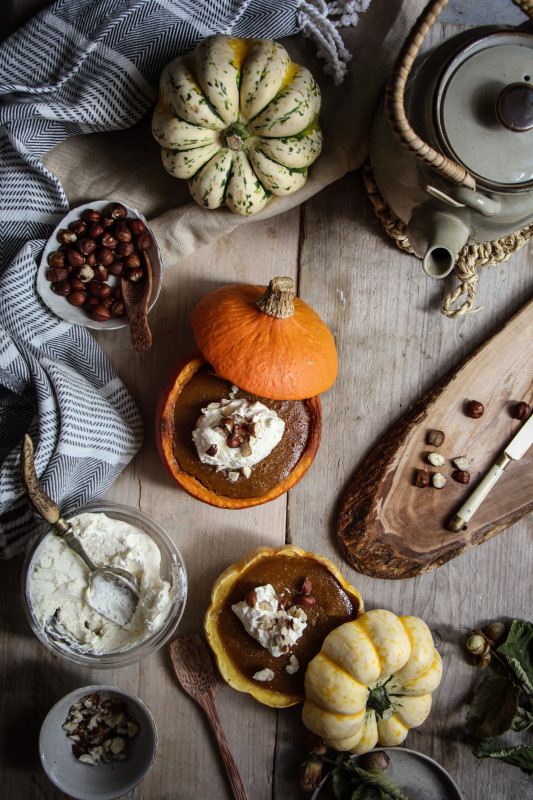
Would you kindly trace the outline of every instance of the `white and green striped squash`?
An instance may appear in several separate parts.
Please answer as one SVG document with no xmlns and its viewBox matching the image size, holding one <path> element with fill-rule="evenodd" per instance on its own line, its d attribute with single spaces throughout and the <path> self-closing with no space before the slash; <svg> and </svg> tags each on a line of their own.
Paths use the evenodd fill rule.
<svg viewBox="0 0 533 800">
<path fill-rule="evenodd" d="M 245 216 L 258 212 L 275 196 L 284 196 L 301 189 L 307 178 L 307 169 L 321 153 L 322 135 L 318 121 L 321 101 L 320 90 L 309 70 L 291 61 L 289 54 L 279 43 L 269 40 L 236 38 L 226 35 L 216 35 L 205 38 L 195 50 L 174 60 L 165 67 L 160 80 L 159 99 L 152 119 L 152 132 L 162 149 L 162 161 L 167 171 L 175 177 L 188 180 L 192 196 L 199 205 L 212 209 L 225 205 L 233 212 Z"/>
</svg>

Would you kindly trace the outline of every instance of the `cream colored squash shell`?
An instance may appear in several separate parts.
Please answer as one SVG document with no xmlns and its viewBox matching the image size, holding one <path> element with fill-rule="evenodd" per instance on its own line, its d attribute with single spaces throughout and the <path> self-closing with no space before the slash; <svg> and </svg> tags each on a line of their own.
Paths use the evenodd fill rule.
<svg viewBox="0 0 533 800">
<path fill-rule="evenodd" d="M 338 627 L 327 636 L 320 652 L 308 665 L 305 680 L 306 699 L 302 711 L 304 724 L 333 748 L 358 754 L 366 753 L 377 745 L 392 746 L 402 743 L 411 729 L 422 724 L 430 712 L 433 692 L 439 684 L 442 676 L 442 661 L 434 646 L 430 630 L 424 621 L 414 616 L 397 616 L 389 611 L 376 608 Z M 383 692 L 384 688 L 386 710 L 381 706 L 376 710 L 375 695 Z"/>
<path fill-rule="evenodd" d="M 274 195 L 283 196 L 295 192 L 305 184 L 308 167 L 320 154 L 323 139 L 317 120 L 321 102 L 320 90 L 309 70 L 293 62 L 284 48 L 275 41 L 217 35 L 208 37 L 192 52 L 177 58 L 166 66 L 160 79 L 159 100 L 153 115 L 152 133 L 161 146 L 163 165 L 172 176 L 189 180 L 191 193 L 196 202 L 210 209 L 224 205 L 239 215 L 251 215 L 262 209 Z"/>
</svg>

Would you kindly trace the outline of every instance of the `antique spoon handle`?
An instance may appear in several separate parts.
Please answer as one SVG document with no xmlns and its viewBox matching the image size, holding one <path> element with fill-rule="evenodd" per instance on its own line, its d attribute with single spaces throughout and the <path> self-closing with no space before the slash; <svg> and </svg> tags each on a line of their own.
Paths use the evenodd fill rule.
<svg viewBox="0 0 533 800">
<path fill-rule="evenodd" d="M 196 698 L 199 704 L 205 712 L 217 741 L 222 758 L 233 792 L 235 800 L 250 800 L 244 786 L 237 766 L 233 757 L 221 724 L 215 704 L 213 696 L 211 691 L 207 691 Z"/>
</svg>

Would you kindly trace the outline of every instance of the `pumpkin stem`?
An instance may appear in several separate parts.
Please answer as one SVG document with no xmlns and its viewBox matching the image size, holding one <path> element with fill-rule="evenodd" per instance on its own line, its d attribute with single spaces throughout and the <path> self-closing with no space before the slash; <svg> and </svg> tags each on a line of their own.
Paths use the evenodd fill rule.
<svg viewBox="0 0 533 800">
<path fill-rule="evenodd" d="M 295 287 L 293 279 L 288 277 L 276 277 L 270 281 L 269 285 L 265 292 L 256 301 L 256 305 L 261 312 L 278 319 L 285 319 L 293 316 L 295 312 L 294 305 Z"/>
<path fill-rule="evenodd" d="M 242 122 L 237 121 L 228 126 L 221 134 L 222 141 L 225 146 L 232 150 L 245 150 L 248 142 L 251 136 L 246 127 Z"/>
<path fill-rule="evenodd" d="M 373 688 L 370 692 L 367 701 L 367 707 L 373 710 L 383 719 L 387 719 L 393 714 L 393 706 L 388 694 L 384 685 L 380 685 Z"/>
</svg>

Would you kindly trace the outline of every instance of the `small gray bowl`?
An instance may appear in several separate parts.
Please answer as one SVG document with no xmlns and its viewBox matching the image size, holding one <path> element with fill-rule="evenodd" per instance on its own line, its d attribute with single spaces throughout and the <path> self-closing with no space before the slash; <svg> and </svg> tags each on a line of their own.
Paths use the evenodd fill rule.
<svg viewBox="0 0 533 800">
<path fill-rule="evenodd" d="M 56 787 L 76 800 L 114 800 L 130 791 L 142 781 L 151 768 L 157 748 L 157 730 L 151 713 L 141 700 L 118 687 L 106 685 L 90 685 L 72 691 L 57 702 L 51 709 L 42 724 L 39 741 L 39 750 L 41 762 L 46 775 Z M 63 727 L 71 706 L 83 697 L 94 692 L 107 693 L 124 702 L 140 728 L 137 735 L 128 740 L 128 756 L 124 761 L 89 765 L 78 760 L 72 753 L 72 743 Z"/>
</svg>

